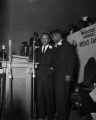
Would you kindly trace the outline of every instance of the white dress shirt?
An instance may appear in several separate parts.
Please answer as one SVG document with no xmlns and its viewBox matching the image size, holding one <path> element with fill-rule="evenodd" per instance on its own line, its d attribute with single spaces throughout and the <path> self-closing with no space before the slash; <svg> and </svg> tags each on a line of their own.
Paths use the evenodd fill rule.
<svg viewBox="0 0 96 120">
<path fill-rule="evenodd" d="M 60 45 L 62 45 L 62 43 L 63 39 L 62 39 L 57 43 L 55 44 L 55 48 L 56 47 Z"/>
<path fill-rule="evenodd" d="M 45 53 L 48 47 L 49 47 L 49 43 L 48 45 L 45 45 L 45 49 L 44 52 L 43 51 L 44 48 L 44 44 L 42 47 L 42 51 L 43 53 Z"/>
</svg>

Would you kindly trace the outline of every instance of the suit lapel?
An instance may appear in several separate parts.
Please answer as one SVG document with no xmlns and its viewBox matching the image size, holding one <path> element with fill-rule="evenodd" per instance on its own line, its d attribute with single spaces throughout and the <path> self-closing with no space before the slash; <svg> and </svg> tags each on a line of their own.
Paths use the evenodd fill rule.
<svg viewBox="0 0 96 120">
<path fill-rule="evenodd" d="M 49 46 L 48 46 L 45 52 L 46 54 L 49 50 Z"/>
<path fill-rule="evenodd" d="M 42 51 L 42 47 L 40 47 L 40 53 L 39 51 L 40 55 L 44 54 Z"/>
</svg>

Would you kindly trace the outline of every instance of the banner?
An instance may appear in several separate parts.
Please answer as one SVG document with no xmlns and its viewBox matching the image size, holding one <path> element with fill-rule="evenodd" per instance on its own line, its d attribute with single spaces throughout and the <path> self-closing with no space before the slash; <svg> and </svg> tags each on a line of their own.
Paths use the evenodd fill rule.
<svg viewBox="0 0 96 120">
<path fill-rule="evenodd" d="M 80 67 L 79 74 L 78 83 L 81 83 L 83 80 L 84 72 L 84 68 L 86 64 L 90 57 L 94 57 L 96 60 L 96 24 L 94 24 L 86 28 L 84 28 L 77 32 L 67 37 L 69 38 L 67 38 L 68 42 L 70 42 L 72 45 L 74 42 L 77 43 L 77 53 L 79 57 L 80 63 Z"/>
</svg>

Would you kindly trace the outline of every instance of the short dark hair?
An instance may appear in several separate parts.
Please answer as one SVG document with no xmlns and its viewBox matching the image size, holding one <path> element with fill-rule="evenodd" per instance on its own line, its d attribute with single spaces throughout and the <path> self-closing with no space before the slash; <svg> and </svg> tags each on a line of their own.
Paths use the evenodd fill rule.
<svg viewBox="0 0 96 120">
<path fill-rule="evenodd" d="M 59 35 L 63 36 L 63 32 L 61 30 L 57 29 L 56 29 L 52 32 L 50 33 L 53 34 L 61 34 Z"/>
<path fill-rule="evenodd" d="M 38 33 L 36 32 L 34 32 L 34 35 L 38 36 Z"/>
<path fill-rule="evenodd" d="M 49 38 L 50 40 L 51 38 L 51 37 L 49 33 L 47 32 L 43 32 L 41 35 L 41 39 L 43 35 L 47 35 Z"/>
</svg>

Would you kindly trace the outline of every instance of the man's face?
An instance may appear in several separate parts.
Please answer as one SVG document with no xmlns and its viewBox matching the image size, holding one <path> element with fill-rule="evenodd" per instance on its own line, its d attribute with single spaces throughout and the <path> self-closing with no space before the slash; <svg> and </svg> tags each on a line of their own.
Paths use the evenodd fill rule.
<svg viewBox="0 0 96 120">
<path fill-rule="evenodd" d="M 56 43 L 58 43 L 61 39 L 61 37 L 59 33 L 55 33 L 51 36 L 53 37 L 53 41 Z"/>
<path fill-rule="evenodd" d="M 43 45 L 47 45 L 49 43 L 50 39 L 48 35 L 46 34 L 42 35 L 42 36 L 41 40 Z"/>
</svg>

